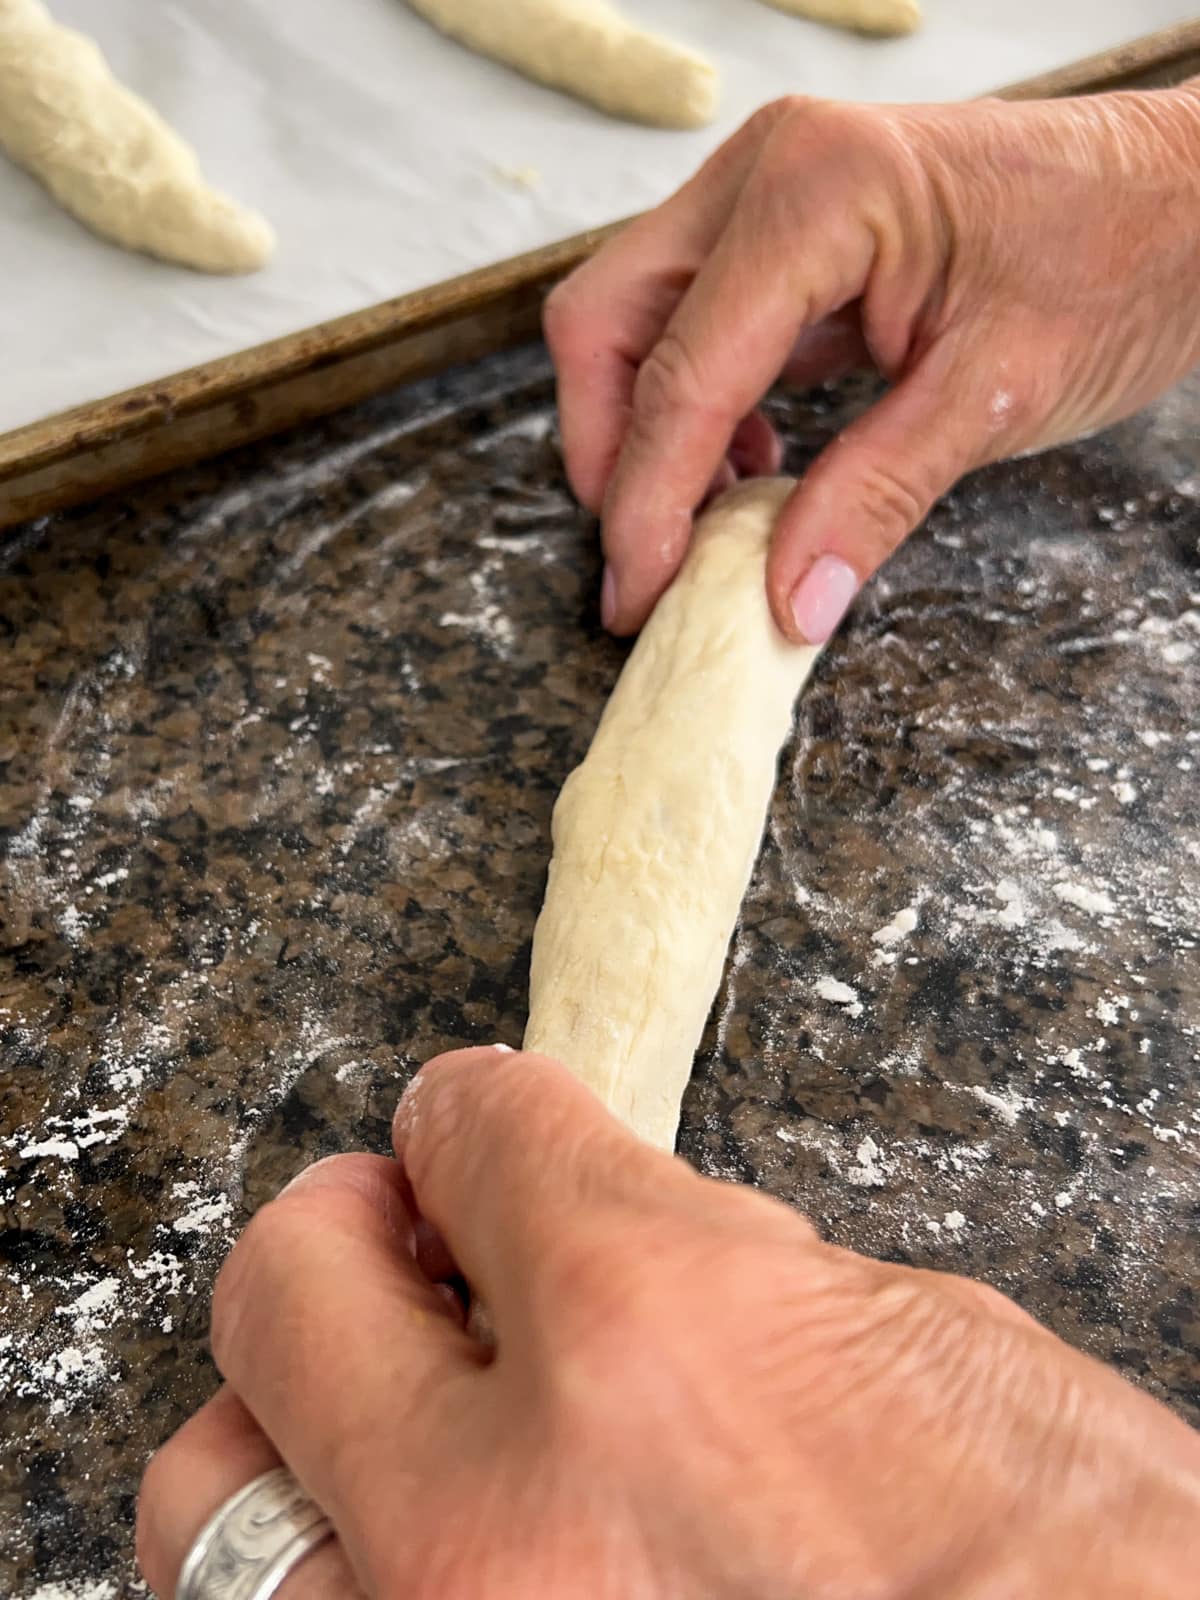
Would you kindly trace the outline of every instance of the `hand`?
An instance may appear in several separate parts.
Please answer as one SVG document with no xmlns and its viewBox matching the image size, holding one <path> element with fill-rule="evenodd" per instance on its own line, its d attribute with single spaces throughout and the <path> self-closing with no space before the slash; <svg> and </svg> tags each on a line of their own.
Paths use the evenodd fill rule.
<svg viewBox="0 0 1200 1600">
<path fill-rule="evenodd" d="M 876 1263 L 826 1245 L 788 1208 L 750 1191 L 702 1179 L 681 1162 L 637 1142 L 564 1070 L 541 1058 L 476 1049 L 430 1063 L 403 1099 L 394 1128 L 397 1159 L 344 1156 L 314 1166 L 252 1221 L 220 1275 L 213 1303 L 212 1350 L 228 1385 L 150 1463 L 139 1510 L 139 1551 L 147 1579 L 166 1600 L 190 1540 L 218 1503 L 281 1457 L 335 1522 L 338 1536 L 291 1575 L 279 1600 L 359 1595 L 386 1600 L 784 1599 L 961 1600 L 1015 1595 L 1153 1600 L 1190 1592 L 1200 1560 L 1200 1441 L 1166 1410 L 1056 1339 L 995 1292 L 956 1278 Z M 453 1272 L 446 1248 L 489 1307 L 499 1341 L 494 1356 L 467 1336 L 455 1296 L 433 1285 Z"/>
<path fill-rule="evenodd" d="M 780 628 L 795 641 L 824 642 L 862 583 L 890 555 L 962 473 L 988 462 L 1062 441 L 1131 413 L 1200 362 L 1200 85 L 1047 103 L 869 107 L 789 99 L 761 110 L 671 199 L 627 228 L 550 295 L 544 326 L 557 369 L 566 469 L 579 500 L 603 518 L 605 623 L 621 634 L 638 629 L 679 566 L 698 504 L 734 475 L 777 471 L 781 448 L 756 406 L 778 376 L 806 386 L 873 364 L 892 387 L 819 456 L 783 512 L 768 567 L 769 600 Z"/>
</svg>

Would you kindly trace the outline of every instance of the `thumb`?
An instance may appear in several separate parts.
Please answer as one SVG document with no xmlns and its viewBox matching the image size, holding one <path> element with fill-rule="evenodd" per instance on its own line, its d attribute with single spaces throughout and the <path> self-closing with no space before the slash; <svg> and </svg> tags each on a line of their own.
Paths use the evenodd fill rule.
<svg viewBox="0 0 1200 1600">
<path fill-rule="evenodd" d="M 767 568 L 767 584 L 772 611 L 782 631 L 797 643 L 820 645 L 832 636 L 862 585 L 922 521 L 934 503 L 965 471 L 997 455 L 997 425 L 989 419 L 987 400 L 967 375 L 979 366 L 964 361 L 961 376 L 930 355 L 870 409 L 833 439 L 811 466 L 786 503 L 777 522 Z"/>
</svg>

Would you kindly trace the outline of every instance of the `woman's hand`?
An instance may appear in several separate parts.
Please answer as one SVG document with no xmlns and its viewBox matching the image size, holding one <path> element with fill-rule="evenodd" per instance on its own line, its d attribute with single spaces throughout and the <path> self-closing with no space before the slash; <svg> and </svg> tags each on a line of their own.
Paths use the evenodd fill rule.
<svg viewBox="0 0 1200 1600">
<path fill-rule="evenodd" d="M 955 1277 L 883 1265 L 823 1244 L 795 1213 L 753 1192 L 710 1181 L 634 1139 L 567 1072 L 544 1059 L 475 1049 L 431 1063 L 403 1099 L 395 1125 L 396 1162 L 362 1155 L 321 1162 L 255 1217 L 220 1275 L 213 1304 L 212 1349 L 228 1385 L 150 1463 L 139 1510 L 139 1556 L 155 1593 L 168 1600 L 189 1542 L 218 1504 L 282 1458 L 333 1520 L 338 1536 L 292 1573 L 279 1600 L 323 1600 L 360 1594 L 381 1600 L 750 1599 L 967 1600 L 1014 1595 L 1155 1600 L 1191 1592 L 1200 1563 L 1200 1441 L 1166 1410 L 1056 1339 L 996 1293 Z M 454 1271 L 446 1249 L 489 1307 L 498 1340 L 494 1355 L 469 1338 L 454 1294 L 433 1284 Z"/>
<path fill-rule="evenodd" d="M 872 364 L 892 382 L 887 395 L 841 433 L 808 471 L 781 518 L 767 574 L 772 610 L 789 637 L 819 644 L 831 634 L 856 591 L 963 472 L 988 462 L 1062 441 L 1131 413 L 1200 362 L 1200 87 L 1045 103 L 873 108 L 794 99 L 771 104 L 749 121 L 675 197 L 633 224 L 551 294 L 544 326 L 557 369 L 566 466 L 579 500 L 602 516 L 607 568 L 602 599 L 605 622 L 620 634 L 638 629 L 680 565 L 694 514 L 708 490 L 740 473 L 776 471 L 780 446 L 756 406 L 777 377 L 808 385 Z"/>
</svg>

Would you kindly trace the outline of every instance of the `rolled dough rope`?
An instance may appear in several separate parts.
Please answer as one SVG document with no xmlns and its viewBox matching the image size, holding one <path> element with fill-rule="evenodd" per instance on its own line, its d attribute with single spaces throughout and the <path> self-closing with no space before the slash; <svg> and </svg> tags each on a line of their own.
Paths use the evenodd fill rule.
<svg viewBox="0 0 1200 1600">
<path fill-rule="evenodd" d="M 471 49 L 500 62 L 545 85 L 565 91 L 613 115 L 641 123 L 670 128 L 697 128 L 710 122 L 715 112 L 718 83 L 716 70 L 698 54 L 630 23 L 608 0 L 408 0 L 411 7 L 430 22 Z"/>
<path fill-rule="evenodd" d="M 773 478 L 729 491 L 701 518 L 681 573 L 657 605 L 624 668 L 582 765 L 569 776 L 555 807 L 548 889 L 533 940 L 530 1009 L 524 1047 L 561 1059 L 628 1125 L 653 1144 L 673 1148 L 684 1093 L 760 843 L 781 747 L 790 732 L 794 702 L 819 653 L 785 642 L 768 610 L 764 577 L 769 536 L 793 481 Z"/>
<path fill-rule="evenodd" d="M 861 32 L 884 35 L 898 35 L 912 32 L 920 26 L 922 17 L 919 0 L 765 0 L 771 5 L 785 12 Z"/>
<path fill-rule="evenodd" d="M 266 221 L 206 184 L 193 151 L 146 102 L 116 82 L 97 46 L 83 34 L 55 23 L 40 0 L 0 0 L 0 149 L 38 178 L 67 211 L 98 233 L 127 248 L 211 272 L 247 272 L 262 266 L 272 254 L 275 236 Z"/>
</svg>

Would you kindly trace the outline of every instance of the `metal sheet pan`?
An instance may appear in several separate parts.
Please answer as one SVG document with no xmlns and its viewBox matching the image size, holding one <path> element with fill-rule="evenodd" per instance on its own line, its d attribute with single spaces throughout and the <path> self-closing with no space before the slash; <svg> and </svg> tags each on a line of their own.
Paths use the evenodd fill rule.
<svg viewBox="0 0 1200 1600">
<path fill-rule="evenodd" d="M 263 325 L 239 321 L 234 353 L 0 434 L 0 527 L 291 424 L 416 375 L 499 347 L 533 331 L 541 289 L 593 247 L 602 232 L 591 231 L 399 296 L 245 350 L 244 345 Z M 53 268 L 11 249 L 0 260 L 20 263 L 22 292 L 4 302 L 4 382 L 0 392 L 37 410 L 35 376 L 67 381 L 63 394 L 104 393 L 113 369 L 80 380 L 73 351 L 87 361 L 112 342 L 163 372 L 173 347 L 160 339 L 153 306 L 180 274 L 105 247 L 58 215 L 21 174 L 10 174 L 40 218 L 39 226 L 68 232 L 55 248 Z M 1171 29 L 1015 87 L 1012 94 L 1081 92 L 1131 82 L 1177 80 L 1200 67 L 1200 22 Z M 46 316 L 30 298 L 41 279 L 57 287 L 58 305 L 85 312 L 83 327 L 60 315 L 53 337 L 66 343 L 46 348 Z M 669 179 L 664 167 L 649 191 L 627 184 L 591 209 L 606 218 L 659 194 Z M 481 195 L 476 222 L 485 229 L 492 257 L 512 238 L 499 220 L 514 197 L 503 193 L 497 215 Z M 89 295 L 62 294 L 64 275 L 78 277 L 80 260 L 88 260 Z M 252 291 L 241 281 L 208 286 L 204 293 L 235 296 Z M 661 136 L 645 130 L 621 130 L 656 151 Z M 688 169 L 702 151 L 689 145 L 670 181 Z M 428 252 L 414 270 L 418 277 L 441 269 Z M 790 27 L 795 22 L 746 0 L 754 11 Z M 129 271 L 139 287 L 122 314 Z M 193 275 L 185 274 L 189 297 L 201 293 Z M 864 42 L 839 40 L 839 48 L 868 49 Z M 997 56 L 987 52 L 988 71 L 996 71 Z M 554 213 L 553 229 L 560 229 L 565 214 Z"/>
</svg>

